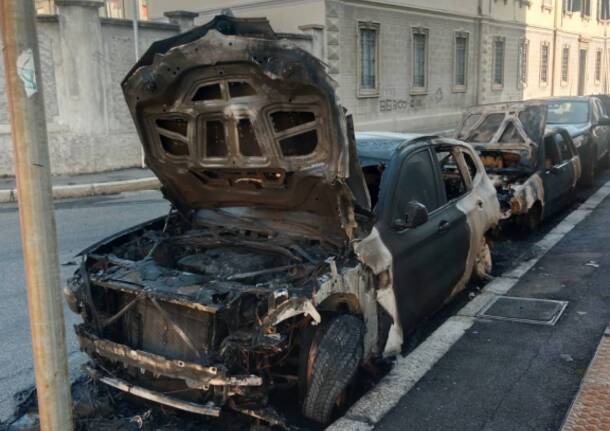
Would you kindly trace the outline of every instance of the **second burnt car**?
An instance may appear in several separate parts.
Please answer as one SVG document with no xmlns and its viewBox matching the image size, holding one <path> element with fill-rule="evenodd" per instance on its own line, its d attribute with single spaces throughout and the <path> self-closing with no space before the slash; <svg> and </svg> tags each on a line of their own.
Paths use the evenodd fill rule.
<svg viewBox="0 0 610 431">
<path fill-rule="evenodd" d="M 535 229 L 541 221 L 565 205 L 572 197 L 581 174 L 581 165 L 579 155 L 567 129 L 548 127 L 546 119 L 547 108 L 545 102 L 531 101 L 485 105 L 471 108 L 464 116 L 456 137 L 470 143 L 476 148 L 488 174 L 494 183 L 501 206 L 503 219 L 512 219 L 530 231 Z"/>
<path fill-rule="evenodd" d="M 471 148 L 456 141 L 422 137 L 384 155 L 385 165 L 364 175 L 359 163 L 351 122 L 335 95 L 335 85 L 317 58 L 277 37 L 265 20 L 220 16 L 205 25 L 169 39 L 155 42 L 121 83 L 145 151 L 147 165 L 158 176 L 173 210 L 163 217 L 119 233 L 83 251 L 81 266 L 65 288 L 68 304 L 84 321 L 75 328 L 82 349 L 92 357 L 91 374 L 102 382 L 142 398 L 198 414 L 217 416 L 226 407 L 280 426 L 283 421 L 268 404 L 269 395 L 276 389 L 299 386 L 304 416 L 326 424 L 358 368 L 379 358 L 400 354 L 404 335 L 466 285 L 473 273 L 483 276 L 490 259 L 484 236 L 498 221 L 499 213 L 495 191 Z"/>
</svg>

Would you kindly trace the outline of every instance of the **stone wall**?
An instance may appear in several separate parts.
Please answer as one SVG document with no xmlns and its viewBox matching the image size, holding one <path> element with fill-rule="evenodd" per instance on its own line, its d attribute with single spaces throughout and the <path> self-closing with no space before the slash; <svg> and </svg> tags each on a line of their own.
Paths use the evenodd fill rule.
<svg viewBox="0 0 610 431">
<path fill-rule="evenodd" d="M 132 21 L 100 18 L 93 2 L 84 2 L 76 0 L 57 0 L 58 15 L 38 17 L 37 26 L 42 74 L 42 85 L 44 93 L 51 164 L 53 174 L 72 174 L 98 172 L 128 167 L 141 166 L 141 146 L 121 91 L 120 83 L 135 61 Z M 0 176 L 13 175 L 12 146 L 10 132 L 10 121 L 5 91 L 4 65 L 0 63 Z M 139 49 L 141 55 L 153 41 L 169 37 L 179 32 L 179 26 L 174 24 L 141 22 L 139 26 Z"/>
</svg>

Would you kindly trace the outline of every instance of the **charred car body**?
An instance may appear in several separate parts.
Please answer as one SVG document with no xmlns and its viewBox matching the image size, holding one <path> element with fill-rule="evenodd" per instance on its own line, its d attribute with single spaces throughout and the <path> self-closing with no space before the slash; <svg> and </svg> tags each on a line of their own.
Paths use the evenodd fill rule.
<svg viewBox="0 0 610 431">
<path fill-rule="evenodd" d="M 278 425 L 282 421 L 266 403 L 271 389 L 297 384 L 302 392 L 302 410 L 307 417 L 326 423 L 357 367 L 379 357 L 400 353 L 403 337 L 421 317 L 431 312 L 464 286 L 473 272 L 484 274 L 489 258 L 484 235 L 499 218 L 495 191 L 468 145 L 427 137 L 399 148 L 383 175 L 372 176 L 378 203 L 372 211 L 367 183 L 357 160 L 353 129 L 322 63 L 304 51 L 278 39 L 265 20 L 221 17 L 189 32 L 154 44 L 121 83 L 145 151 L 147 164 L 161 180 L 164 194 L 174 207 L 169 215 L 120 233 L 84 251 L 82 264 L 65 291 L 71 308 L 82 315 L 84 323 L 75 328 L 82 348 L 93 358 L 92 373 L 103 382 L 137 396 L 199 414 L 218 415 L 224 406 Z M 447 161 L 444 174 L 433 164 L 435 176 L 462 175 L 463 193 L 451 201 L 437 182 L 431 184 L 427 197 L 436 207 L 427 209 L 400 192 L 406 177 L 402 165 L 433 157 L 433 148 L 442 149 Z M 441 274 L 432 267 L 444 254 L 450 254 L 452 269 Z M 445 234 L 451 239 L 444 245 L 434 239 Z M 410 241 L 411 249 L 399 246 L 400 237 Z"/>
<path fill-rule="evenodd" d="M 598 168 L 607 167 L 610 159 L 610 120 L 607 116 L 600 98 L 593 96 L 576 96 L 572 97 L 563 97 L 547 99 L 545 101 L 548 107 L 547 120 L 547 125 L 552 128 L 565 128 L 572 138 L 580 156 L 582 167 L 581 183 L 586 186 L 592 186 Z"/>
<path fill-rule="evenodd" d="M 474 145 L 477 150 L 484 165 L 496 188 L 502 211 L 502 218 L 515 220 L 530 230 L 535 229 L 541 221 L 560 208 L 569 201 L 581 175 L 580 158 L 569 134 L 565 129 L 546 127 L 546 104 L 542 102 L 520 102 L 505 104 L 495 104 L 471 108 L 465 115 L 457 134 L 458 138 Z"/>
</svg>

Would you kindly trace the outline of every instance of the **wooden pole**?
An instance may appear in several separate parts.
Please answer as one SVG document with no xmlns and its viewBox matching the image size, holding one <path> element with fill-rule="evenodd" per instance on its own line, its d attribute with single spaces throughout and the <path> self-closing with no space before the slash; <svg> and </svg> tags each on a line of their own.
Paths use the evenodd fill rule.
<svg viewBox="0 0 610 431">
<path fill-rule="evenodd" d="M 60 283 L 55 221 L 51 189 L 50 168 L 46 124 L 35 19 L 35 9 L 33 0 L 0 0 L 0 21 L 4 46 L 3 50 L 11 123 L 11 130 L 14 153 L 22 241 L 35 374 L 41 429 L 45 431 L 69 431 L 73 429 L 72 406 L 68 373 L 63 310 Z"/>
</svg>

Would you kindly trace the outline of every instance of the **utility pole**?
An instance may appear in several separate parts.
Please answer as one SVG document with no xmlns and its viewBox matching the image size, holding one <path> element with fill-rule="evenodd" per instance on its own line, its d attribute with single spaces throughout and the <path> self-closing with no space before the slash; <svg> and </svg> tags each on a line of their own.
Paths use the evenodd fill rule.
<svg viewBox="0 0 610 431">
<path fill-rule="evenodd" d="M 51 191 L 50 167 L 37 35 L 35 23 L 34 0 L 0 0 L 0 22 L 4 46 L 3 51 L 14 153 L 22 241 L 35 374 L 41 431 L 69 431 L 73 430 L 71 397 L 67 365 L 64 321 L 58 262 L 55 219 Z"/>
<path fill-rule="evenodd" d="M 139 16 L 139 0 L 132 0 L 132 25 L 134 41 L 134 48 L 135 60 L 136 62 L 140 59 L 139 50 L 139 30 L 138 26 Z"/>
</svg>

